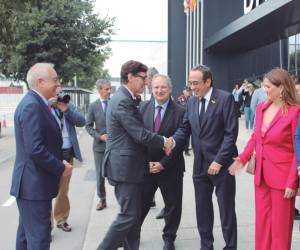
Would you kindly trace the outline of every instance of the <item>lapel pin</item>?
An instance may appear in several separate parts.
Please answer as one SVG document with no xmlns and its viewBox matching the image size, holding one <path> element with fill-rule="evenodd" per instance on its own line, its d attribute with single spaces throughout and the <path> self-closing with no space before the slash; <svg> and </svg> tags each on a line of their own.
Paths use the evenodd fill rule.
<svg viewBox="0 0 300 250">
<path fill-rule="evenodd" d="M 214 105 L 216 102 L 215 100 L 211 100 L 211 101 Z"/>
</svg>

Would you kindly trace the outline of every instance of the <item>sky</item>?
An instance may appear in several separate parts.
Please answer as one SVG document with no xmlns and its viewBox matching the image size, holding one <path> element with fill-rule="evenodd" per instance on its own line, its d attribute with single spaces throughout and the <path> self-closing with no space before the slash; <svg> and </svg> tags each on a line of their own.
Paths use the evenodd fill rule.
<svg viewBox="0 0 300 250">
<path fill-rule="evenodd" d="M 167 40 L 167 0 L 100 0 L 96 0 L 95 10 L 102 16 L 116 16 L 116 23 L 117 33 L 112 39 L 119 40 L 126 40 L 130 39 L 137 40 Z"/>
<path fill-rule="evenodd" d="M 109 44 L 112 49 L 112 57 L 105 63 L 105 67 L 109 70 L 110 75 L 113 77 L 118 77 L 122 64 L 129 60 L 137 60 L 149 66 L 155 66 L 162 73 L 166 74 L 167 68 L 167 17 L 168 12 L 167 7 L 167 0 L 96 0 L 95 11 L 102 17 L 107 16 L 116 17 L 115 26 L 116 34 L 112 36 L 112 42 Z"/>
</svg>

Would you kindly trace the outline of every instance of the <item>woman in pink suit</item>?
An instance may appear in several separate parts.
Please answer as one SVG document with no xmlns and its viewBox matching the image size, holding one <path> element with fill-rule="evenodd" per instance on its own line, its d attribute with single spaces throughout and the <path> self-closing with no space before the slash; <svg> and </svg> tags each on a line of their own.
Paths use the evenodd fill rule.
<svg viewBox="0 0 300 250">
<path fill-rule="evenodd" d="M 297 124 L 299 108 L 294 86 L 293 81 L 286 70 L 275 68 L 265 75 L 263 83 L 267 93 L 268 99 L 257 107 L 256 112 L 256 118 L 254 131 L 244 150 L 235 160 L 229 169 L 230 173 L 234 175 L 236 171 L 242 168 L 250 158 L 254 149 L 256 153 L 256 165 L 254 181 L 255 185 L 256 232 L 255 233 L 255 250 L 289 250 L 291 246 L 291 242 L 294 213 L 294 204 L 296 191 L 298 187 L 298 178 L 296 168 L 296 163 L 294 143 L 294 135 Z"/>
</svg>

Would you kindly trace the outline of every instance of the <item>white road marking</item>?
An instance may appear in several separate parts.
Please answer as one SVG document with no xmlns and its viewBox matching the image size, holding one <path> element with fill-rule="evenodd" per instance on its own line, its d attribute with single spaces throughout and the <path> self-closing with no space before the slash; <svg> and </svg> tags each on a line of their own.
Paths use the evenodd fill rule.
<svg viewBox="0 0 300 250">
<path fill-rule="evenodd" d="M 15 202 L 16 198 L 12 196 L 1 206 L 5 207 L 9 207 L 10 206 Z"/>
</svg>

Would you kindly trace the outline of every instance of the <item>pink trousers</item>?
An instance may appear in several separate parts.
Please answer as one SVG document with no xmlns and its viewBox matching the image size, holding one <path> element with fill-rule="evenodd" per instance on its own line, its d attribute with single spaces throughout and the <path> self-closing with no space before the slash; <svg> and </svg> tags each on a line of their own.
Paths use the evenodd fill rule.
<svg viewBox="0 0 300 250">
<path fill-rule="evenodd" d="M 270 188 L 263 180 L 260 186 L 255 186 L 256 217 L 255 245 L 255 250 L 290 250 L 291 246 L 292 234 L 294 215 L 295 207 L 294 209 L 295 200 L 294 198 L 290 199 L 284 199 L 284 190 L 281 190 Z"/>
</svg>

